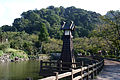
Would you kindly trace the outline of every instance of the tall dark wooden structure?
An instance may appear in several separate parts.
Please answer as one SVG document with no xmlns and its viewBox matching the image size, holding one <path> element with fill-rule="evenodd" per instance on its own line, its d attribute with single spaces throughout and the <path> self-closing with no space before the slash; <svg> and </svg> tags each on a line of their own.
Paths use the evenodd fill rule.
<svg viewBox="0 0 120 80">
<path fill-rule="evenodd" d="M 41 60 L 40 64 L 41 62 L 40 71 L 40 75 L 46 76 L 50 75 L 54 75 L 54 72 L 61 72 L 59 73 L 64 72 L 71 70 L 71 68 L 76 68 L 75 58 L 73 52 L 73 44 L 72 37 L 73 39 L 72 32 L 73 30 L 74 32 L 75 24 L 74 26 L 73 22 L 66 22 L 68 23 L 64 22 L 63 27 L 62 25 L 61 30 L 64 30 L 63 39 L 63 45 L 61 54 L 60 58 L 57 62 L 49 61 L 51 62 L 46 62 Z"/>
<path fill-rule="evenodd" d="M 60 59 L 63 63 L 65 62 L 74 63 L 75 62 L 75 58 L 73 52 L 73 44 L 72 37 L 73 39 L 72 32 L 74 30 L 75 26 L 73 23 L 73 22 L 68 23 L 64 22 L 63 27 L 62 25 L 61 29 L 64 30 L 63 39 L 63 44 L 62 51 Z M 64 64 L 61 66 L 66 67 L 71 67 L 69 68 L 74 67 L 75 67 L 75 65 L 69 64 Z"/>
</svg>

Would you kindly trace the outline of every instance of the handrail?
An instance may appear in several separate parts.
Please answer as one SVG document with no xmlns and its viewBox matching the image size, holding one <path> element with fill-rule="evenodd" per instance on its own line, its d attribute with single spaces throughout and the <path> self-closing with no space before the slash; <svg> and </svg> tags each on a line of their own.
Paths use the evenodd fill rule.
<svg viewBox="0 0 120 80">
<path fill-rule="evenodd" d="M 71 72 L 67 72 L 60 74 L 59 75 L 57 71 L 56 74 L 56 76 L 51 76 L 46 78 L 40 79 L 37 80 L 56 80 L 64 78 L 68 76 L 72 76 L 71 80 L 77 80 L 81 79 L 85 77 L 88 79 L 90 74 L 93 79 L 95 73 L 97 76 L 97 73 L 101 71 L 103 66 L 104 66 L 104 60 L 101 61 L 96 63 L 94 63 L 94 64 L 83 67 L 82 67 L 78 69 L 72 69 L 72 71 Z M 81 72 L 82 74 L 81 75 L 74 78 L 73 77 L 75 76 L 73 75 Z M 86 71 L 87 70 L 87 72 L 83 72 Z"/>
</svg>

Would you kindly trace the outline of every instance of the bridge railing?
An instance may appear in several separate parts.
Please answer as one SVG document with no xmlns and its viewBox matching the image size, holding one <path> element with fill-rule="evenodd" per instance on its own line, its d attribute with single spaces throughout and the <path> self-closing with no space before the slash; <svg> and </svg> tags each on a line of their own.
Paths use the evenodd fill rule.
<svg viewBox="0 0 120 80">
<path fill-rule="evenodd" d="M 69 72 L 67 72 L 60 74 L 58 72 L 54 73 L 57 75 L 48 77 L 41 79 L 37 79 L 40 80 L 58 80 L 66 77 L 71 76 L 71 79 L 69 80 L 77 80 L 85 78 L 87 80 L 91 79 L 89 78 L 93 79 L 94 77 L 95 76 L 101 71 L 104 65 L 104 60 L 102 60 L 96 63 L 93 63 L 93 64 L 82 67 L 78 69 L 73 69 Z M 74 76 L 77 74 L 79 76 Z"/>
<path fill-rule="evenodd" d="M 72 66 L 70 67 L 76 69 L 74 68 L 80 68 L 82 64 L 83 65 L 84 65 L 83 62 L 74 62 L 76 63 L 67 62 L 57 61 L 59 62 L 49 61 L 51 62 L 44 61 L 44 63 L 41 59 L 40 66 L 40 70 L 42 70 L 46 69 L 46 70 L 50 69 L 54 71 L 60 71 L 58 72 L 63 71 L 65 71 L 65 68 L 67 72 L 69 68 L 69 67 L 63 67 L 62 65 L 66 64 L 69 65 L 76 65 L 78 67 L 74 67 Z"/>
</svg>

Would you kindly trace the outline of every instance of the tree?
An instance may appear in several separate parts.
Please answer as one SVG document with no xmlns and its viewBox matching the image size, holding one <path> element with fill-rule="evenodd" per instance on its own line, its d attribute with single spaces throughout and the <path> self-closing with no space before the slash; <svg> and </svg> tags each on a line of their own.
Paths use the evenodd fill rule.
<svg viewBox="0 0 120 80">
<path fill-rule="evenodd" d="M 118 12 L 111 11 L 107 13 L 107 15 L 102 17 L 103 21 L 104 19 L 104 24 L 103 25 L 99 25 L 99 26 L 96 30 L 92 31 L 94 32 L 94 36 L 101 37 L 102 39 L 102 40 L 106 41 L 106 45 L 109 45 L 109 53 L 113 54 L 111 55 L 119 56 L 120 54 L 120 12 L 116 11 Z"/>
<path fill-rule="evenodd" d="M 21 14 L 21 18 L 16 18 L 13 23 L 13 27 L 11 28 L 15 29 L 14 28 L 18 30 L 16 31 L 24 31 L 30 34 L 35 34 L 39 32 L 40 30 L 39 22 L 40 23 L 44 23 L 46 28 L 47 28 L 48 32 L 50 37 L 53 38 L 60 39 L 61 37 L 62 32 L 57 30 L 61 27 L 62 24 L 60 24 L 64 21 L 72 21 L 70 20 L 74 21 L 76 27 L 76 31 L 75 35 L 81 37 L 87 37 L 90 32 L 97 26 L 95 25 L 99 23 L 101 24 L 100 14 L 90 11 L 88 11 L 78 8 L 72 7 L 74 6 L 66 8 L 65 8 L 61 6 L 59 7 L 49 6 L 48 8 L 39 10 L 30 10 L 26 12 L 24 12 Z M 10 32 L 9 26 L 8 29 L 3 29 L 5 30 L 9 30 Z"/>
<path fill-rule="evenodd" d="M 16 31 L 16 28 L 12 26 L 6 25 L 4 25 L 1 27 L 2 31 L 6 32 L 7 31 Z"/>
<path fill-rule="evenodd" d="M 44 23 L 40 23 L 41 28 L 40 29 L 39 36 L 38 40 L 39 39 L 38 43 L 40 44 L 38 45 L 41 53 L 42 51 L 42 43 L 48 41 L 48 37 L 49 35 L 46 28 Z"/>
<path fill-rule="evenodd" d="M 49 34 L 48 33 L 44 23 L 40 23 L 41 29 L 40 27 L 39 39 L 40 42 L 47 41 L 48 39 Z"/>
</svg>

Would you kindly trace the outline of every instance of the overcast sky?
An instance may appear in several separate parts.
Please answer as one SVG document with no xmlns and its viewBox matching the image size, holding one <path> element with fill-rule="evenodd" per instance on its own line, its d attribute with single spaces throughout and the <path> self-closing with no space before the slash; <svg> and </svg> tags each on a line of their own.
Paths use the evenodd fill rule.
<svg viewBox="0 0 120 80">
<path fill-rule="evenodd" d="M 78 8 L 81 8 L 87 10 L 94 11 L 103 15 L 106 14 L 107 11 L 114 10 L 120 10 L 120 0 L 0 0 L 0 26 L 5 25 L 12 25 L 13 22 L 15 18 L 19 18 L 21 13 L 25 11 L 36 9 L 38 9 L 38 10 L 42 8 L 45 8 L 52 5 L 56 7 L 62 6 L 66 8 L 67 7 L 74 6 Z"/>
</svg>

